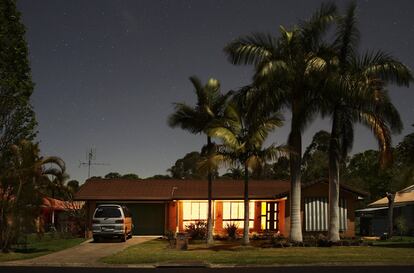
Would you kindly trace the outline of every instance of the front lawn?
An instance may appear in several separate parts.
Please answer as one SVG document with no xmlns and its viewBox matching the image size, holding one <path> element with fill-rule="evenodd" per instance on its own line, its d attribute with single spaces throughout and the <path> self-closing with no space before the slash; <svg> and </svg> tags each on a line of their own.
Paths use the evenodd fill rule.
<svg viewBox="0 0 414 273">
<path fill-rule="evenodd" d="M 330 247 L 300 247 L 278 248 L 242 247 L 238 244 L 226 242 L 217 242 L 216 245 L 208 249 L 204 244 L 195 244 L 189 246 L 189 250 L 183 251 L 168 248 L 168 243 L 164 240 L 159 239 L 136 245 L 114 255 L 102 259 L 103 262 L 113 264 L 150 264 L 192 262 L 201 262 L 213 264 L 256 265 L 287 264 L 341 264 L 345 265 L 354 264 L 414 264 L 414 248 L 412 244 L 407 244 L 402 247 L 393 245 L 381 246 Z"/>
<path fill-rule="evenodd" d="M 39 256 L 44 255 L 61 250 L 77 245 L 86 240 L 82 238 L 64 237 L 57 233 L 55 234 L 46 234 L 40 239 L 34 234 L 29 235 L 27 238 L 27 245 L 21 244 L 17 246 L 13 246 L 12 252 L 8 253 L 0 253 L 0 262 L 33 258 Z"/>
</svg>

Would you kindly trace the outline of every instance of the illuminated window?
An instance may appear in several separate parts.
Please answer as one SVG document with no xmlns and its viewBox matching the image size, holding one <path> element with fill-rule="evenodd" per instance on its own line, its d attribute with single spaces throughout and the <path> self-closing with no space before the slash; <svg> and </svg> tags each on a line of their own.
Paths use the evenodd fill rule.
<svg viewBox="0 0 414 273">
<path fill-rule="evenodd" d="M 206 201 L 184 201 L 183 204 L 183 220 L 185 223 L 185 225 L 196 222 L 197 221 L 207 221 L 208 211 L 208 202 Z"/>
<path fill-rule="evenodd" d="M 223 227 L 226 227 L 227 224 L 235 224 L 240 228 L 244 228 L 244 202 L 242 201 L 224 201 L 223 204 Z M 252 200 L 249 204 L 249 228 L 253 228 L 254 226 L 254 203 Z"/>
</svg>

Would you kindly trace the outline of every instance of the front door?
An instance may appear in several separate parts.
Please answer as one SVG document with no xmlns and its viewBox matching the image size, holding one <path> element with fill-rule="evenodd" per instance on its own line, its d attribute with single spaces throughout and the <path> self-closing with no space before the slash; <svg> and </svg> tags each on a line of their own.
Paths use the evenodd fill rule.
<svg viewBox="0 0 414 273">
<path fill-rule="evenodd" d="M 266 224 L 265 229 L 271 231 L 277 231 L 278 229 L 278 202 L 266 202 Z"/>
</svg>

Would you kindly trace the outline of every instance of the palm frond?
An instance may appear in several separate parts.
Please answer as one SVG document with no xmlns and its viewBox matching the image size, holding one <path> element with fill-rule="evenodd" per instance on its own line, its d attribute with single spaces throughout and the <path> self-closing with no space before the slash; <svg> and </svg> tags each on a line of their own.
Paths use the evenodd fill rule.
<svg viewBox="0 0 414 273">
<path fill-rule="evenodd" d="M 335 4 L 331 2 L 323 3 L 319 9 L 319 10 L 314 13 L 310 19 L 306 21 L 302 21 L 300 24 L 301 34 L 303 40 L 302 44 L 307 47 L 309 51 L 314 51 L 318 46 L 322 37 L 327 31 L 329 26 L 333 23 L 336 18 L 337 14 L 337 8 Z"/>
<path fill-rule="evenodd" d="M 266 139 L 269 133 L 276 129 L 277 128 L 283 126 L 283 120 L 282 116 L 278 113 L 275 113 L 275 114 L 267 118 L 257 119 L 256 121 L 252 121 L 251 124 L 248 134 L 247 139 L 247 143 L 252 147 L 256 146 L 260 147 Z"/>
<path fill-rule="evenodd" d="M 198 106 L 207 104 L 208 98 L 200 79 L 196 76 L 191 76 L 189 79 L 192 83 L 194 87 L 194 90 L 196 94 L 197 98 L 197 104 L 200 105 Z"/>
<path fill-rule="evenodd" d="M 289 67 L 284 60 L 272 60 L 272 61 L 260 63 L 256 68 L 256 71 L 254 77 L 254 81 L 257 83 L 262 83 L 263 81 L 272 82 L 273 82 L 278 79 L 282 79 L 288 77 L 291 73 L 289 72 L 291 72 Z"/>
<path fill-rule="evenodd" d="M 379 79 L 383 81 L 388 82 L 394 83 L 398 85 L 405 86 L 409 86 L 409 84 L 413 79 L 412 73 L 409 68 L 402 63 L 395 59 L 390 55 L 380 51 L 372 53 L 367 53 L 353 63 L 354 70 L 361 71 L 364 76 L 368 79 Z"/>
<path fill-rule="evenodd" d="M 212 127 L 214 128 L 209 128 L 207 131 L 208 135 L 212 137 L 218 138 L 224 141 L 224 143 L 230 147 L 235 149 L 239 149 L 240 147 L 240 143 L 236 136 L 230 129 L 223 127 Z"/>
<path fill-rule="evenodd" d="M 283 145 L 275 146 L 275 144 L 272 144 L 272 145 L 268 147 L 262 151 L 262 158 L 266 161 L 275 161 L 279 159 L 281 157 L 289 158 L 290 152 L 291 152 L 289 147 L 287 145 Z"/>
<path fill-rule="evenodd" d="M 205 126 L 205 123 L 207 119 L 204 115 L 195 109 L 183 103 L 176 103 L 175 106 L 175 112 L 169 116 L 168 121 L 169 126 L 173 128 L 177 127 L 181 127 L 182 129 L 190 131 L 192 133 L 199 133 L 203 131 Z"/>
<path fill-rule="evenodd" d="M 224 50 L 228 57 L 228 60 L 233 64 L 252 64 L 257 65 L 265 60 L 269 60 L 274 52 L 277 45 L 277 41 L 269 34 L 258 33 L 254 33 L 248 36 L 241 37 L 233 41 L 226 46 Z"/>
<path fill-rule="evenodd" d="M 40 161 L 42 165 L 49 164 L 57 165 L 59 169 L 63 172 L 65 172 L 66 168 L 65 163 L 61 158 L 54 156 L 47 156 L 49 157 L 45 157 Z"/>
<path fill-rule="evenodd" d="M 338 26 L 337 28 L 336 37 L 333 46 L 338 51 L 340 63 L 341 66 L 347 65 L 349 61 L 349 58 L 355 56 L 357 47 L 359 43 L 360 37 L 359 31 L 357 27 L 356 10 L 357 6 L 355 1 L 352 1 L 347 8 L 345 16 L 338 18 L 337 22 Z"/>
<path fill-rule="evenodd" d="M 362 123 L 370 127 L 377 139 L 380 152 L 380 164 L 383 168 L 389 166 L 392 162 L 391 137 L 391 133 L 388 127 L 383 121 L 373 114 L 369 113 L 361 113 L 361 119 Z"/>
<path fill-rule="evenodd" d="M 310 74 L 315 72 L 319 73 L 325 70 L 327 66 L 327 61 L 322 58 L 315 56 L 311 58 L 306 62 L 307 65 L 305 69 L 305 74 Z"/>
</svg>

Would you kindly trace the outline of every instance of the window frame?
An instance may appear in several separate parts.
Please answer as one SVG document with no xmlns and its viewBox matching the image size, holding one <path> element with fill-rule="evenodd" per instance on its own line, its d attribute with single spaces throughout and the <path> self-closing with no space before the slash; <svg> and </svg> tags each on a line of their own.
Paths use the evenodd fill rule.
<svg viewBox="0 0 414 273">
<path fill-rule="evenodd" d="M 244 225 L 244 201 L 234 200 L 225 200 L 221 202 L 223 206 L 222 213 L 222 222 L 223 228 L 225 228 L 227 224 L 240 223 Z M 255 208 L 255 201 L 249 201 L 249 229 L 253 229 L 254 228 Z M 238 209 L 237 218 L 232 218 L 233 211 L 233 204 L 235 204 L 236 202 L 238 206 L 237 211 Z M 225 206 L 226 202 L 227 204 L 228 202 L 230 211 L 229 210 L 228 214 L 231 218 L 225 218 Z M 244 227 L 239 225 L 240 230 L 241 229 L 245 228 Z M 240 211 L 240 206 L 241 208 L 241 214 Z M 243 216 L 243 217 L 240 218 L 240 216 Z"/>
<path fill-rule="evenodd" d="M 182 201 L 182 211 L 183 209 L 182 221 L 184 226 L 193 223 L 201 221 L 206 222 L 207 222 L 208 218 L 208 201 L 204 200 L 184 200 L 186 201 Z M 198 204 L 198 218 L 192 218 L 193 212 L 192 213 L 193 208 L 193 204 Z M 201 213 L 200 204 L 206 204 L 205 217 L 206 218 L 201 218 Z M 190 210 L 189 215 L 191 216 L 190 218 L 186 218 L 186 214 L 185 209 L 186 204 L 190 204 Z M 214 202 L 212 202 L 212 216 L 214 222 Z"/>
</svg>

